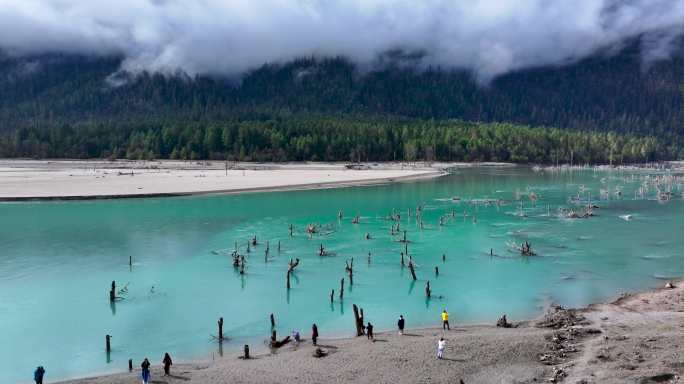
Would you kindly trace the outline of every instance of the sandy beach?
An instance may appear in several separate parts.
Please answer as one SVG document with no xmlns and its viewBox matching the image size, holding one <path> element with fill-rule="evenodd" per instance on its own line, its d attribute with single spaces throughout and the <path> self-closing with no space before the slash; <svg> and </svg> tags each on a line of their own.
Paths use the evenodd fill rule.
<svg viewBox="0 0 684 384">
<path fill-rule="evenodd" d="M 42 200 L 53 199 L 76 199 L 174 196 L 214 193 L 229 193 L 336 187 L 373 184 L 438 176 L 444 174 L 444 169 L 451 166 L 469 166 L 465 164 L 425 163 L 406 164 L 402 163 L 360 164 L 350 168 L 342 163 L 240 163 L 216 161 L 77 161 L 0 160 L 0 201 Z"/>
<path fill-rule="evenodd" d="M 248 360 L 239 359 L 239 352 L 227 353 L 213 362 L 199 362 L 173 365 L 171 376 L 164 376 L 159 363 L 153 358 L 152 383 L 443 383 L 528 383 L 551 382 L 586 383 L 676 383 L 684 372 L 684 284 L 677 281 L 674 289 L 659 289 L 632 295 L 624 295 L 612 303 L 592 305 L 583 309 L 550 308 L 546 315 L 534 321 L 518 323 L 512 328 L 485 326 L 453 327 L 445 332 L 439 328 L 412 330 L 401 336 L 394 332 L 378 333 L 373 343 L 364 337 L 330 340 L 323 337 L 318 344 L 329 355 L 319 358 L 312 356 L 315 348 L 307 339 L 298 346 L 290 344 L 272 352 L 260 351 Z M 74 384 L 139 383 L 139 362 L 133 372 L 63 382 Z M 441 336 L 446 338 L 445 360 L 435 358 L 436 342 Z M 350 327 L 354 321 L 350 314 Z"/>
</svg>

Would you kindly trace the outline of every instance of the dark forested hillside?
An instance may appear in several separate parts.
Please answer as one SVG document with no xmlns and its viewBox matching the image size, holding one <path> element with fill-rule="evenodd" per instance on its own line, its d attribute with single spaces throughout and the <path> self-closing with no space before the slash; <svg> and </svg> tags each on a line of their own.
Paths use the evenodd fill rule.
<svg viewBox="0 0 684 384">
<path fill-rule="evenodd" d="M 266 65 L 238 79 L 180 75 L 142 74 L 135 76 L 118 72 L 121 59 L 55 55 L 25 58 L 0 58 L 0 156 L 230 158 L 276 160 L 348 160 L 353 157 L 380 160 L 420 158 L 526 161 L 566 161 L 571 149 L 576 153 L 597 151 L 577 159 L 595 162 L 606 161 L 611 157 L 630 162 L 680 157 L 679 143 L 684 135 L 684 60 L 680 55 L 646 66 L 641 59 L 636 43 L 615 54 L 601 54 L 570 65 L 523 70 L 494 79 L 490 84 L 477 84 L 467 72 L 430 68 L 419 70 L 393 64 L 379 69 L 360 69 L 344 59 L 302 59 L 282 65 Z M 477 140 L 491 136 L 484 149 L 473 152 L 472 133 L 480 129 Z M 507 147 L 517 140 L 540 146 L 532 151 Z M 596 143 L 613 138 L 605 147 L 580 144 L 588 140 Z M 538 130 L 514 125 L 555 127 L 561 130 Z M 462 121 L 472 121 L 513 124 L 469 124 Z M 540 143 L 529 138 L 544 138 Z"/>
</svg>

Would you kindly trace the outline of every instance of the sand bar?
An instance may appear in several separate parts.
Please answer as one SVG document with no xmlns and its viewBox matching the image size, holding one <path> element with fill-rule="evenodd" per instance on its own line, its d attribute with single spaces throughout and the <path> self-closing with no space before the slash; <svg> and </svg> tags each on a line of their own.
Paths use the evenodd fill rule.
<svg viewBox="0 0 684 384">
<path fill-rule="evenodd" d="M 173 196 L 213 193 L 235 193 L 242 192 L 335 187 L 382 183 L 443 175 L 446 167 L 466 165 L 438 163 L 434 164 L 416 163 L 412 164 L 392 163 L 355 165 L 351 170 L 345 163 L 241 163 L 216 161 L 75 161 L 0 160 L 0 201 L 41 200 Z"/>
</svg>

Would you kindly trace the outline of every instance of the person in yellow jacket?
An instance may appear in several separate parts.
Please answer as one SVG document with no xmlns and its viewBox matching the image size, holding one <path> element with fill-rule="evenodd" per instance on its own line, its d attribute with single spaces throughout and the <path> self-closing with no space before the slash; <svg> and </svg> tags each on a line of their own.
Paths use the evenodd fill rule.
<svg viewBox="0 0 684 384">
<path fill-rule="evenodd" d="M 441 314 L 443 325 L 443 329 L 446 330 L 450 330 L 449 321 L 449 315 L 445 308 Z"/>
</svg>

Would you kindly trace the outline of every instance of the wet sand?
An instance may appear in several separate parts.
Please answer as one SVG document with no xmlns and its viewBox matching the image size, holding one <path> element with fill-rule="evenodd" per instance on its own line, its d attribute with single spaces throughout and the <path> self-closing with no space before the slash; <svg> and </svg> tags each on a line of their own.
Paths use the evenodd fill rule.
<svg viewBox="0 0 684 384">
<path fill-rule="evenodd" d="M 331 340 L 321 339 L 318 345 L 329 354 L 321 358 L 313 357 L 314 348 L 307 339 L 298 346 L 289 344 L 272 353 L 263 348 L 249 360 L 240 359 L 237 352 L 228 353 L 212 362 L 201 362 L 173 365 L 171 376 L 164 376 L 157 358 L 153 358 L 152 383 L 368 383 L 460 383 L 529 383 L 552 382 L 589 383 L 676 383 L 684 372 L 684 282 L 675 282 L 675 289 L 659 289 L 623 297 L 611 303 L 592 305 L 585 309 L 568 310 L 555 307 L 539 320 L 520 323 L 514 328 L 499 328 L 492 326 L 453 327 L 445 333 L 440 328 L 412 330 L 401 336 L 394 332 L 378 333 L 374 342 L 363 337 Z M 139 383 L 139 362 L 135 361 L 135 372 L 68 381 L 73 384 L 98 383 Z M 436 342 L 442 335 L 447 341 L 444 361 L 436 359 Z M 350 329 L 354 321 L 350 314 Z"/>
</svg>

